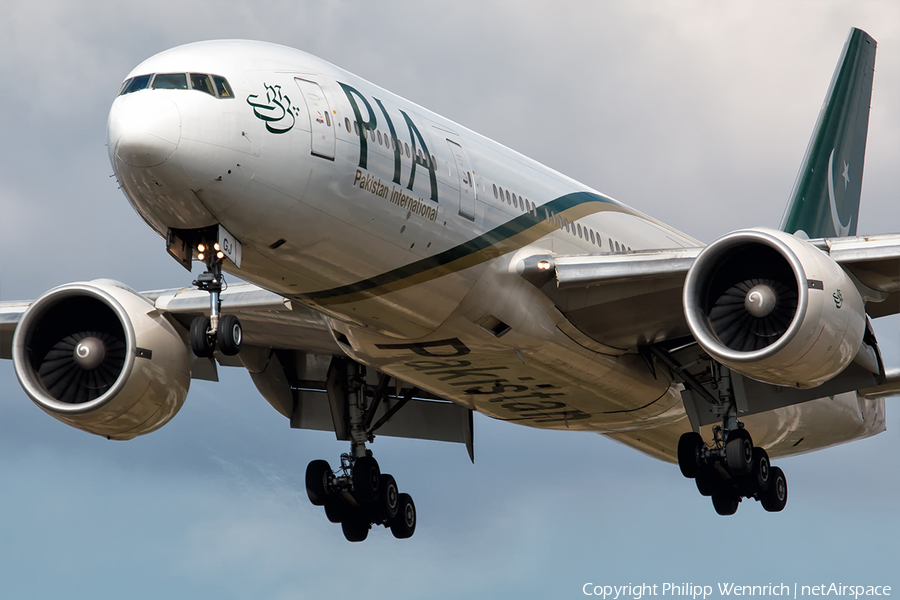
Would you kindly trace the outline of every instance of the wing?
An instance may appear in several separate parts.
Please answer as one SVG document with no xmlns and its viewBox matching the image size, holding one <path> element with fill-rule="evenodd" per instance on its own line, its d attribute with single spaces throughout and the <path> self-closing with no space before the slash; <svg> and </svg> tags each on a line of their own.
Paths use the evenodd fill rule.
<svg viewBox="0 0 900 600">
<path fill-rule="evenodd" d="M 296 428 L 333 431 L 339 439 L 348 439 L 345 390 L 336 383 L 339 369 L 346 368 L 346 355 L 322 313 L 251 284 L 230 285 L 221 295 L 221 312 L 239 317 L 243 333 L 243 345 L 238 356 L 226 356 L 217 351 L 212 358 L 199 358 L 188 352 L 185 378 L 217 381 L 219 366 L 246 368 L 261 395 Z M 40 328 L 63 327 L 58 339 L 81 327 L 90 336 L 103 329 L 102 318 L 93 322 L 71 313 L 101 313 L 105 308 L 83 303 L 85 298 L 99 299 L 113 310 L 122 324 L 118 332 L 130 331 L 136 357 L 174 361 L 169 354 L 184 353 L 191 323 L 196 317 L 209 314 L 209 293 L 192 288 L 157 290 L 139 293 L 118 282 L 99 280 L 85 283 L 71 284 L 51 290 L 36 301 L 0 303 L 0 358 L 14 358 L 16 370 L 30 373 L 35 385 L 24 387 L 33 400 L 55 417 L 53 401 L 46 403 L 49 374 L 29 363 L 40 362 L 32 358 L 20 359 L 13 350 L 16 330 L 21 322 L 27 330 L 23 337 L 41 337 Z M 472 411 L 401 384 L 390 386 L 373 372 L 364 385 L 373 397 L 368 422 L 369 432 L 381 435 L 464 443 L 473 458 Z M 104 422 L 103 427 L 62 416 L 61 420 L 91 432 L 125 440 L 163 425 L 177 411 L 179 404 L 156 422 L 150 419 L 136 429 L 122 429 Z M 159 368 L 160 378 L 149 385 L 158 385 L 167 399 L 177 395 L 171 384 L 182 365 L 168 363 L 170 374 Z M 146 411 L 155 401 L 146 395 L 121 401 L 139 408 L 129 410 Z M 125 368 L 113 374 L 111 382 L 134 376 L 135 369 Z M 65 303 L 73 300 L 81 302 L 73 312 Z M 28 309 L 34 305 L 38 316 L 28 317 Z M 20 357 L 32 357 L 32 350 L 22 351 Z M 126 385 L 120 396 L 129 395 Z"/>
<path fill-rule="evenodd" d="M 587 255 L 533 257 L 523 266 L 522 274 L 540 285 L 577 329 L 604 346 L 626 350 L 691 335 L 685 316 L 682 302 L 685 277 L 702 248 Z M 855 285 L 865 302 L 865 312 L 873 318 L 900 313 L 900 234 L 810 240 L 806 243 L 826 254 L 852 276 Z M 552 275 L 552 283 L 544 286 L 548 278 Z M 548 266 L 538 267 L 543 260 Z"/>
<path fill-rule="evenodd" d="M 573 336 L 588 337 L 601 352 L 642 352 L 651 368 L 668 368 L 685 386 L 685 407 L 695 429 L 716 421 L 717 392 L 710 378 L 710 360 L 730 367 L 740 413 L 750 415 L 853 391 L 863 398 L 878 398 L 900 392 L 897 370 L 885 371 L 871 324 L 867 319 L 900 313 L 900 234 L 803 240 L 782 232 L 752 229 L 727 235 L 704 249 L 700 248 L 576 256 L 533 256 L 522 264 L 519 272 L 547 294 L 569 321 Z M 758 283 L 785 290 L 783 305 L 788 311 L 783 329 L 769 328 L 768 317 L 754 318 L 745 304 Z M 849 331 L 838 341 L 810 337 L 832 330 Z M 694 266 L 707 275 L 696 275 L 693 290 L 687 281 Z M 817 373 L 804 379 L 802 367 L 808 361 Z M 698 328 L 688 317 L 694 311 L 703 327 Z M 782 364 L 774 350 L 786 345 Z M 780 339 L 793 335 L 798 341 Z"/>
</svg>

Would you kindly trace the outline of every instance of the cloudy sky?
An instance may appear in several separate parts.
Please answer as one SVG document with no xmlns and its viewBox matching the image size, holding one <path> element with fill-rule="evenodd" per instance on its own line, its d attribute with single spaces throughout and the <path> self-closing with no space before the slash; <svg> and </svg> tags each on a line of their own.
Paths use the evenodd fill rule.
<svg viewBox="0 0 900 600">
<path fill-rule="evenodd" d="M 742 226 L 777 226 L 841 48 L 852 25 L 866 29 L 879 42 L 859 232 L 900 232 L 900 2 L 226 2 L 58 2 L 6 0 L 0 30 L 0 300 L 34 298 L 56 284 L 108 276 L 141 290 L 188 285 L 190 280 L 118 192 L 104 145 L 107 110 L 129 69 L 156 52 L 184 43 L 215 38 L 262 39 L 304 49 L 478 131 L 707 242 Z M 345 448 L 329 434 L 293 431 L 257 394 L 245 372 L 226 369 L 219 384 L 195 382 L 182 413 L 159 432 L 123 444 L 89 436 L 48 418 L 19 390 L 10 361 L 0 363 L 0 598 L 315 598 L 362 594 L 369 598 L 578 598 L 584 583 L 609 584 L 685 582 L 716 586 L 717 582 L 892 585 L 900 592 L 896 561 L 900 516 L 900 407 L 888 400 L 888 431 L 869 440 L 778 462 L 789 476 L 790 500 L 784 513 L 767 514 L 754 502 L 744 502 L 735 517 L 722 518 L 674 468 L 596 435 L 537 431 L 476 417 L 476 465 L 459 445 L 382 439 L 374 447 L 380 462 L 416 500 L 421 520 L 415 538 L 401 543 L 379 528 L 366 543 L 351 545 L 306 499 L 302 478 L 308 460 L 335 457 Z M 900 319 L 876 323 L 887 363 L 900 365 Z"/>
</svg>

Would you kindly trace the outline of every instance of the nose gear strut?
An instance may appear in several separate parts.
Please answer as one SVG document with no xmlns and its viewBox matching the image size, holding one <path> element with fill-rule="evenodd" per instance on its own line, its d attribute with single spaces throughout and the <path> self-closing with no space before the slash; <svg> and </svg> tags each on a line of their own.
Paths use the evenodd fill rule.
<svg viewBox="0 0 900 600">
<path fill-rule="evenodd" d="M 197 288 L 210 294 L 210 317 L 199 316 L 192 321 L 190 331 L 190 342 L 193 353 L 199 357 L 211 357 L 217 344 L 221 353 L 230 356 L 238 354 L 242 343 L 242 329 L 238 318 L 233 315 L 221 315 L 221 292 L 227 288 L 222 271 L 224 256 L 216 242 L 211 248 L 206 244 L 200 243 L 198 247 L 198 258 L 205 262 L 207 269 L 193 283 Z"/>
</svg>

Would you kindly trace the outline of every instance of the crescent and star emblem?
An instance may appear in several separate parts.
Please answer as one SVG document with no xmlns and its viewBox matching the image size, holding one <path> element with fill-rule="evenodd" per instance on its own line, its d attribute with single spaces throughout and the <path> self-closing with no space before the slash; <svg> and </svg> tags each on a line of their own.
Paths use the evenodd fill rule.
<svg viewBox="0 0 900 600">
<path fill-rule="evenodd" d="M 832 221 L 835 231 L 838 237 L 844 237 L 848 235 L 853 217 L 851 216 L 849 222 L 845 226 L 841 221 L 837 209 L 834 188 L 833 166 L 834 148 L 829 158 L 828 173 L 828 189 Z M 844 167 L 842 175 L 845 183 L 845 190 L 849 182 L 849 164 L 844 161 Z"/>
</svg>

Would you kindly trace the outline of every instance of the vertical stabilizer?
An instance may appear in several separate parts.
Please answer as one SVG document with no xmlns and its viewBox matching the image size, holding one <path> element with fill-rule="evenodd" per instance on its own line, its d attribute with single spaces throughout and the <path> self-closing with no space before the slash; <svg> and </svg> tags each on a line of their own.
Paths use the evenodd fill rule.
<svg viewBox="0 0 900 600">
<path fill-rule="evenodd" d="M 781 226 L 781 230 L 810 238 L 856 235 L 876 48 L 876 41 L 862 30 L 855 28 L 851 31 L 832 79 L 794 186 Z"/>
</svg>

